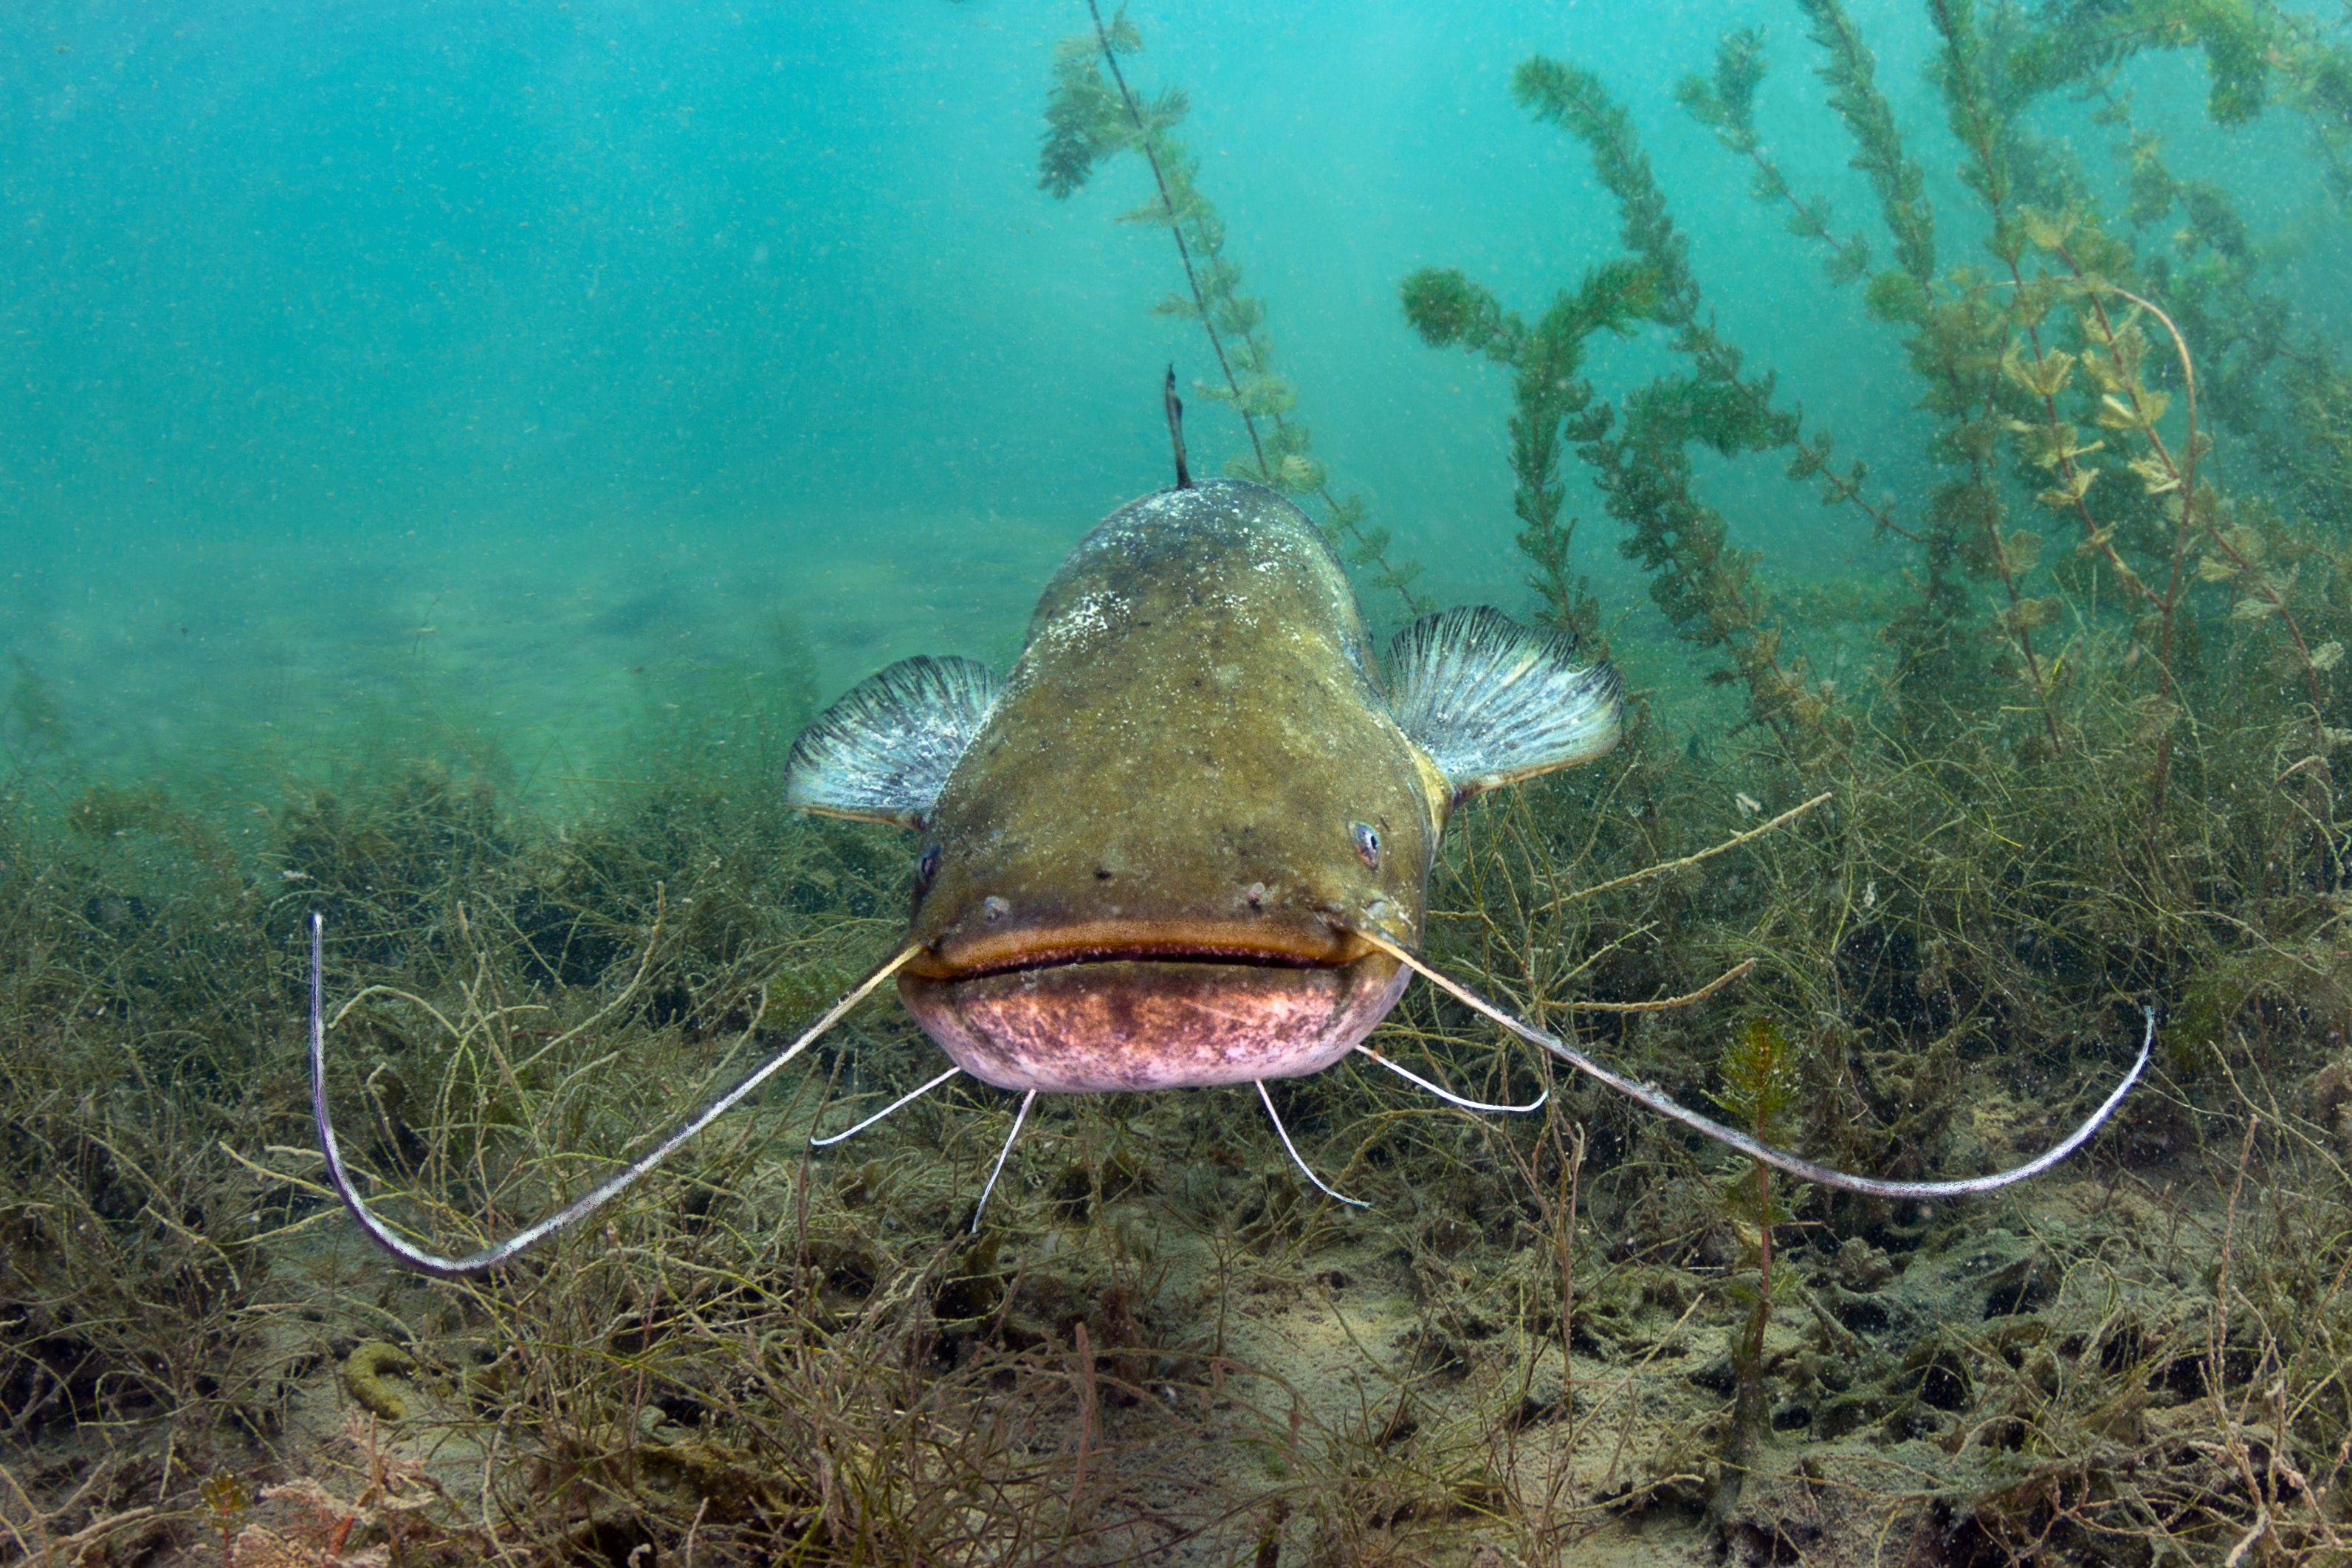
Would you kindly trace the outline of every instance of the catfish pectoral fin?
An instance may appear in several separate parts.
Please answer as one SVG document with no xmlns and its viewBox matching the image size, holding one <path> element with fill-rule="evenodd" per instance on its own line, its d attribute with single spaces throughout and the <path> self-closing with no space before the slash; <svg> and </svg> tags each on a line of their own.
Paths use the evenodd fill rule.
<svg viewBox="0 0 2352 1568">
<path fill-rule="evenodd" d="M 933 806 L 950 773 L 995 706 L 1002 684 L 989 668 L 968 658 L 921 657 L 898 661 L 860 683 L 826 710 L 795 741 L 786 767 L 784 787 L 787 805 L 824 815 L 908 826 L 919 826 Z"/>
<path fill-rule="evenodd" d="M 1400 727 L 1443 771 L 1457 800 L 1528 777 L 1593 760 L 1610 750 L 1619 738 L 1622 682 L 1611 666 L 1577 664 L 1575 638 L 1563 632 L 1524 627 L 1492 607 L 1457 607 L 1419 619 L 1398 635 L 1390 648 L 1391 712 Z"/>
<path fill-rule="evenodd" d="M 2022 1164 L 1986 1175 L 1944 1181 L 1896 1182 L 1861 1176 L 1820 1164 L 1768 1145 L 1686 1108 L 1650 1085 L 1635 1082 L 1606 1068 L 1553 1035 L 1518 1019 L 1375 932 L 1364 932 L 1366 940 L 1465 1005 L 1638 1103 L 1754 1159 L 1802 1179 L 1840 1190 L 1899 1200 L 1937 1199 L 1989 1193 L 2042 1173 L 2072 1154 L 2110 1117 L 2137 1081 L 2150 1058 L 2155 1026 L 2155 1009 L 2144 1006 L 2147 1032 L 2134 1065 L 2100 1106 L 2059 1143 Z"/>
</svg>

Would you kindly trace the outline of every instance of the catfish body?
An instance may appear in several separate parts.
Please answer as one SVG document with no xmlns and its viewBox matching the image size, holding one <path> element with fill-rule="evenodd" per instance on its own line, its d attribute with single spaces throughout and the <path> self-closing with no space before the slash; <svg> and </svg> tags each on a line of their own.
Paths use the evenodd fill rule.
<svg viewBox="0 0 2352 1568">
<path fill-rule="evenodd" d="M 1492 610 L 1456 611 L 1416 624 L 1381 670 L 1343 570 L 1308 518 L 1269 489 L 1225 479 L 1162 491 L 1116 510 L 1074 549 L 1044 592 L 1019 662 L 1001 688 L 968 660 L 911 660 L 873 678 L 820 719 L 794 747 L 787 799 L 817 811 L 905 823 L 923 831 L 902 999 L 925 1029 L 966 1072 L 1003 1089 L 1077 1092 L 1247 1082 L 1318 1072 L 1358 1044 L 1395 1004 L 1410 975 L 1364 934 L 1418 948 L 1432 865 L 1447 816 L 1461 797 L 1498 782 L 1600 755 L 1617 735 L 1617 682 L 1606 668 L 1578 669 L 1566 637 L 1518 628 Z"/>
<path fill-rule="evenodd" d="M 1066 1091 L 1234 1083 L 1317 1071 L 1345 1053 L 1394 1005 L 1407 975 L 1353 933 L 1363 923 L 1416 945 L 1447 790 L 1382 706 L 1371 652 L 1349 582 L 1307 519 L 1269 491 L 1231 481 L 1162 492 L 1117 510 L 1074 550 L 1043 594 L 1023 656 L 924 824 L 936 868 L 917 897 L 912 934 L 926 952 L 901 974 L 900 994 L 925 1028 L 967 1072 L 1003 1088 Z"/>
</svg>

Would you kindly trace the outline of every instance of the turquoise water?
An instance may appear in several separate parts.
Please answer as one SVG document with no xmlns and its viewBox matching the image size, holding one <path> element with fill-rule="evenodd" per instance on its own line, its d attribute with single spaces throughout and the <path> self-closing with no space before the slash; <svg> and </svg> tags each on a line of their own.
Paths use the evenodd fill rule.
<svg viewBox="0 0 2352 1568">
<path fill-rule="evenodd" d="M 1035 160 L 1052 42 L 1086 26 L 1079 5 L 943 1 L 887 5 L 34 5 L 16 10 L 0 76 L 1 655 L 37 673 L 79 760 L 100 768 L 297 771 L 387 726 L 475 737 L 541 784 L 626 773 L 626 738 L 647 712 L 781 679 L 803 647 L 824 694 L 915 650 L 1009 658 L 1033 594 L 1066 546 L 1113 504 L 1167 482 L 1157 380 L 1213 374 L 1198 329 L 1149 309 L 1181 280 L 1164 229 L 1112 221 L 1147 195 L 1141 161 L 1123 156 L 1067 203 L 1037 190 Z M 1138 88 L 1190 93 L 1186 137 L 1339 489 L 1361 490 L 1435 599 L 1528 604 L 1512 547 L 1505 375 L 1417 342 L 1398 308 L 1397 283 L 1416 266 L 1457 265 L 1527 310 L 1622 247 L 1582 150 L 1509 101 L 1509 68 L 1538 50 L 1595 68 L 1634 116 L 1722 330 L 1848 451 L 1879 456 L 1874 486 L 1915 500 L 1929 480 L 1900 344 L 1747 194 L 1747 174 L 1671 97 L 1731 26 L 1769 27 L 1759 124 L 1792 182 L 1886 247 L 1792 6 L 1583 3 L 1486 6 L 1171 4 L 1139 9 Z M 2324 262 L 2345 229 L 2282 112 L 2226 132 L 2208 124 L 2195 54 L 2136 60 L 2122 81 L 2178 174 L 2221 179 L 2275 237 L 2283 290 L 2305 325 L 2340 322 L 2345 291 Z M 1707 493 L 1780 577 L 1899 574 L 1911 554 L 1817 505 L 1771 456 L 1707 467 Z M 1913 6 L 1856 7 L 1941 216 L 1944 256 L 1964 258 L 1984 229 L 1924 69 L 1934 39 Z M 1633 644 L 1636 684 L 1671 689 L 1688 675 L 1571 460 L 1579 560 Z M 2029 121 L 2109 181 L 2115 134 L 2063 97 L 2037 103 Z M 1587 372 L 1607 397 L 1669 363 L 1655 334 L 1600 342 Z M 1194 399 L 1195 460 L 1213 468 L 1242 445 L 1231 415 Z"/>
</svg>

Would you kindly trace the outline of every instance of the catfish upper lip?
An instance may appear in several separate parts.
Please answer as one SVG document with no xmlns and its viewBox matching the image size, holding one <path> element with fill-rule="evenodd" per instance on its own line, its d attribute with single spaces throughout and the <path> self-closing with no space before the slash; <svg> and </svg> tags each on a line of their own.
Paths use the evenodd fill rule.
<svg viewBox="0 0 2352 1568">
<path fill-rule="evenodd" d="M 949 939 L 908 965 L 908 973 L 937 981 L 969 979 L 989 974 L 1105 962 L 1182 962 L 1301 969 L 1341 967 L 1374 951 L 1346 927 L 1323 921 L 1253 923 L 1244 929 L 1221 922 L 1090 921 L 1046 930 L 1017 930 Z"/>
<path fill-rule="evenodd" d="M 1262 951 L 1135 948 L 1118 949 L 1065 949 L 1049 951 L 982 966 L 954 968 L 946 978 L 960 982 L 1006 973 L 1107 963 L 1186 963 L 1244 967 L 1305 970 L 1335 967 L 1325 961 Z"/>
</svg>

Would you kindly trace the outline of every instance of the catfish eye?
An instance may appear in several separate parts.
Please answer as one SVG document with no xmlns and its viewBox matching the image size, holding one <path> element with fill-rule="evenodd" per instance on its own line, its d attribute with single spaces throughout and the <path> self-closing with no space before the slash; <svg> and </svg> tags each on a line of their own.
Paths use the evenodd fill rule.
<svg viewBox="0 0 2352 1568">
<path fill-rule="evenodd" d="M 915 884 L 918 890 L 928 888 L 937 872 L 940 861 L 941 852 L 940 846 L 935 843 L 925 847 L 919 857 L 915 875 Z"/>
<path fill-rule="evenodd" d="M 1360 821 L 1351 824 L 1351 832 L 1357 851 L 1368 868 L 1377 869 L 1381 860 L 1381 840 L 1378 833 L 1370 825 Z"/>
</svg>

